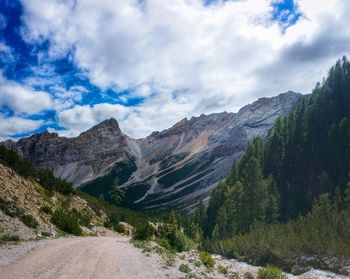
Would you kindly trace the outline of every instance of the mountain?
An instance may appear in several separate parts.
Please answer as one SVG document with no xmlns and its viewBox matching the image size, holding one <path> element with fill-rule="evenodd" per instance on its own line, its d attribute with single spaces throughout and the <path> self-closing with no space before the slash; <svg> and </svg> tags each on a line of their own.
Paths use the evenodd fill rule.
<svg viewBox="0 0 350 279">
<path fill-rule="evenodd" d="M 288 114 L 303 96 L 290 91 L 271 98 L 262 98 L 244 107 L 237 113 L 216 113 L 182 120 L 170 128 L 160 132 L 155 132 L 143 139 L 132 139 L 123 133 L 115 119 L 106 120 L 94 127 L 74 138 L 60 137 L 56 134 L 46 132 L 16 141 L 7 141 L 2 143 L 8 148 L 18 152 L 21 157 L 32 162 L 36 168 L 48 168 L 57 176 L 71 182 L 77 187 L 96 196 L 103 196 L 107 198 L 114 180 L 117 176 L 120 183 L 127 193 L 125 205 L 138 209 L 159 210 L 171 208 L 189 208 L 202 199 L 206 198 L 219 181 L 227 176 L 234 161 L 241 157 L 248 143 L 256 136 L 265 137 L 268 131 L 274 124 L 277 118 Z"/>
</svg>

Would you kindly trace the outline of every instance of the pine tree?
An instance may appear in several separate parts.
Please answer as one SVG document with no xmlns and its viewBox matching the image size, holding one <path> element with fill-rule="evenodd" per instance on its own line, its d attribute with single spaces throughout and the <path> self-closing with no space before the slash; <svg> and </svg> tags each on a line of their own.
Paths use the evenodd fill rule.
<svg viewBox="0 0 350 279">
<path fill-rule="evenodd" d="M 225 239 L 227 236 L 228 238 L 227 231 L 227 226 L 228 220 L 227 211 L 225 207 L 223 205 L 219 210 L 216 220 L 216 221 L 212 237 L 215 239 Z"/>
<path fill-rule="evenodd" d="M 242 221 L 244 217 L 243 213 L 244 209 L 242 201 L 243 201 L 244 192 L 242 184 L 238 180 L 233 187 L 228 188 L 225 197 L 225 202 L 224 206 L 226 210 L 227 214 L 227 226 L 225 230 L 225 235 L 229 235 L 231 236 L 241 231 L 242 227 Z"/>
<path fill-rule="evenodd" d="M 245 220 L 244 230 L 249 230 L 250 227 L 255 221 L 264 220 L 266 211 L 267 189 L 266 184 L 263 178 L 261 169 L 259 161 L 254 157 L 249 159 L 243 172 L 242 183 L 244 186 L 244 191 L 243 200 L 245 204 L 245 212 L 246 216 Z"/>
<path fill-rule="evenodd" d="M 195 214 L 194 222 L 197 224 L 198 224 L 199 228 L 203 229 L 205 227 L 206 217 L 206 209 L 203 201 L 201 200 L 198 205 Z"/>
<path fill-rule="evenodd" d="M 222 182 L 218 184 L 218 185 L 212 192 L 210 196 L 209 203 L 207 210 L 206 219 L 207 220 L 203 229 L 204 235 L 204 237 L 209 237 L 212 235 L 215 225 L 219 210 L 223 204 L 224 202 L 224 198 L 227 187 L 228 187 L 226 183 Z"/>
<path fill-rule="evenodd" d="M 125 193 L 123 189 L 122 190 L 119 184 L 119 179 L 117 178 L 115 178 L 112 185 L 112 189 L 110 193 L 110 198 L 112 201 L 113 202 L 118 205 L 121 204 L 125 196 Z"/>
<path fill-rule="evenodd" d="M 279 213 L 280 205 L 280 201 L 279 194 L 277 189 L 276 184 L 272 176 L 270 175 L 266 181 L 267 187 L 267 195 L 266 212 L 266 216 L 265 220 L 270 223 L 274 222 L 278 219 L 280 215 Z"/>
</svg>

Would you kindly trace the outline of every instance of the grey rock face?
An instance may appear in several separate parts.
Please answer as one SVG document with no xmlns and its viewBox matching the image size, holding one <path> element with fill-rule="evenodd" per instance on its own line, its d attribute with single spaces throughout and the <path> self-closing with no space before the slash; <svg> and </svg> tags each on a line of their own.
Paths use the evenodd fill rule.
<svg viewBox="0 0 350 279">
<path fill-rule="evenodd" d="M 71 182 L 77 187 L 87 182 L 108 174 L 115 164 L 122 161 L 133 162 L 139 156 L 138 146 L 134 140 L 128 137 L 121 132 L 118 124 L 115 119 L 110 119 L 105 121 L 74 138 L 59 137 L 56 133 L 51 133 L 45 132 L 40 134 L 36 134 L 28 138 L 20 139 L 18 142 L 6 141 L 5 144 L 8 148 L 16 150 L 22 158 L 29 160 L 38 168 L 46 168 L 52 170 L 55 175 Z"/>
<path fill-rule="evenodd" d="M 5 145 L 17 151 L 23 158 L 31 160 L 37 168 L 50 168 L 55 175 L 73 182 L 74 185 L 95 195 L 102 195 L 109 191 L 113 179 L 117 175 L 127 193 L 126 205 L 136 208 L 155 210 L 161 210 L 171 208 L 188 209 L 201 199 L 207 198 L 210 192 L 216 184 L 227 176 L 232 165 L 243 153 L 248 143 L 256 136 L 265 137 L 278 117 L 288 114 L 303 95 L 292 92 L 288 92 L 272 98 L 263 98 L 242 108 L 238 113 L 216 113 L 182 120 L 169 129 L 159 132 L 154 132 L 149 136 L 140 140 L 135 140 L 128 137 L 121 132 L 115 119 L 106 120 L 75 138 L 61 138 L 57 134 L 43 133 L 16 142 L 6 141 Z"/>
</svg>

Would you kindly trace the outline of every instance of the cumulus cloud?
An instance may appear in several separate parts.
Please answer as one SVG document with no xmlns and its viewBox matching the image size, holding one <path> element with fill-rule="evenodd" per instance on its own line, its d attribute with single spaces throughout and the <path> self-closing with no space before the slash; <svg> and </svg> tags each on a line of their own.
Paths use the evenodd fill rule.
<svg viewBox="0 0 350 279">
<path fill-rule="evenodd" d="M 92 105 L 78 105 L 62 111 L 58 113 L 58 124 L 67 130 L 57 132 L 66 136 L 74 136 L 108 118 L 112 117 L 117 119 L 123 132 L 132 137 L 136 138 L 149 135 L 153 131 L 169 128 L 169 123 L 173 124 L 178 121 L 179 115 L 184 117 L 190 113 L 193 109 L 191 103 L 186 95 L 179 95 L 174 98 L 167 94 L 155 94 L 151 97 L 146 99 L 142 106 L 125 106 L 118 104 L 114 104 L 104 103 Z"/>
<path fill-rule="evenodd" d="M 75 106 L 71 103 L 71 108 L 60 108 L 59 121 L 63 126 L 76 132 L 110 116 L 116 117 L 131 135 L 144 136 L 151 131 L 167 127 L 185 116 L 224 110 L 232 111 L 259 97 L 273 95 L 290 90 L 309 93 L 317 81 L 321 80 L 335 60 L 345 54 L 349 54 L 350 26 L 350 4 L 342 0 L 295 0 L 300 15 L 297 23 L 282 31 L 279 22 L 272 20 L 272 3 L 280 0 L 217 1 L 214 5 L 204 6 L 202 0 L 145 0 L 104 1 L 86 0 L 22 0 L 24 8 L 23 20 L 26 26 L 21 31 L 26 41 L 34 44 L 48 40 L 50 46 L 47 55 L 54 60 L 72 53 L 75 65 L 86 72 L 92 83 L 102 88 L 133 89 L 130 94 L 144 98 L 144 102 L 136 107 L 126 107 L 110 104 Z M 74 117 L 80 120 L 74 122 Z"/>
<path fill-rule="evenodd" d="M 40 127 L 43 123 L 43 121 L 39 120 L 32 120 L 19 117 L 5 117 L 4 115 L 0 114 L 0 140 L 4 140 L 9 138 L 10 135 L 13 135 L 25 133 L 32 131 Z"/>
<path fill-rule="evenodd" d="M 15 82 L 7 80 L 0 72 L 0 107 L 5 107 L 10 109 L 17 113 L 34 114 L 39 112 L 45 109 L 49 109 L 53 107 L 53 105 L 50 94 L 46 92 L 40 91 L 34 91 L 31 87 L 26 87 Z"/>
</svg>

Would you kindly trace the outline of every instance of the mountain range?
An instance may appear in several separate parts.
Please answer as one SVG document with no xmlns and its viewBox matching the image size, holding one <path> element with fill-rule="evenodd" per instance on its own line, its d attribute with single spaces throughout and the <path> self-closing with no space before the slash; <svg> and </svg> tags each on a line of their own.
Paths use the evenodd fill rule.
<svg viewBox="0 0 350 279">
<path fill-rule="evenodd" d="M 287 115 L 302 98 L 301 94 L 290 91 L 271 98 L 262 98 L 242 108 L 236 113 L 223 112 L 183 119 L 168 129 L 158 132 L 154 132 L 145 138 L 139 139 L 133 139 L 122 132 L 116 120 L 112 118 L 104 121 L 88 130 L 73 138 L 62 137 L 55 133 L 43 132 L 17 141 L 9 140 L 2 143 L 8 148 L 17 152 L 22 158 L 30 161 L 36 167 L 53 171 L 54 175 L 72 182 L 74 186 L 95 196 L 107 198 L 112 188 L 113 181 L 117 177 L 126 194 L 124 205 L 137 209 L 157 211 L 172 208 L 190 210 L 198 201 L 208 198 L 211 191 L 218 183 L 228 175 L 233 163 L 243 155 L 246 146 L 256 136 L 265 138 L 278 117 Z"/>
</svg>

